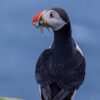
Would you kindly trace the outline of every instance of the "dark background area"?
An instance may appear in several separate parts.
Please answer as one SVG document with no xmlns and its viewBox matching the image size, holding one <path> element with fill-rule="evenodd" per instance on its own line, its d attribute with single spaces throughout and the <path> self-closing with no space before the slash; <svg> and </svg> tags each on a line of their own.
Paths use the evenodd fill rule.
<svg viewBox="0 0 100 100">
<path fill-rule="evenodd" d="M 60 7 L 66 10 L 70 18 L 72 27 L 72 33 L 74 38 L 77 42 L 82 50 L 86 58 L 87 65 L 86 72 L 86 77 L 84 83 L 81 87 L 76 94 L 75 99 L 76 100 L 99 100 L 100 98 L 100 45 L 100 1 L 98 0 L 68 0 L 17 0 L 0 0 L 0 96 L 5 97 L 12 97 L 23 98 L 27 100 L 40 100 L 40 96 L 37 83 L 36 84 L 34 73 L 36 62 L 40 54 L 44 49 L 48 48 L 53 41 L 53 34 L 52 29 L 50 33 L 46 30 L 45 31 L 43 37 L 42 36 L 39 30 L 35 29 L 32 25 L 32 20 L 35 14 L 46 9 L 54 7 Z"/>
</svg>

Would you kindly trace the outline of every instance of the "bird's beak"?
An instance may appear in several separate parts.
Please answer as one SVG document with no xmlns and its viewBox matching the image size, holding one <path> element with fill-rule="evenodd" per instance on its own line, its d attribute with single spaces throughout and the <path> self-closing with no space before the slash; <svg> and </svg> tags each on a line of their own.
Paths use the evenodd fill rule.
<svg viewBox="0 0 100 100">
<path fill-rule="evenodd" d="M 39 13 L 36 15 L 35 16 L 32 21 L 32 25 L 33 24 L 42 20 L 43 21 L 46 23 L 47 23 L 46 19 L 42 16 L 46 11 L 46 10 Z"/>
<path fill-rule="evenodd" d="M 43 14 L 47 12 L 45 11 L 47 10 L 43 11 L 39 13 L 36 15 L 35 16 L 32 21 L 33 26 L 38 29 L 40 29 L 40 30 L 43 34 L 43 28 L 46 28 L 50 33 L 49 28 L 49 26 L 46 19 L 44 18 Z M 37 22 L 39 23 L 36 23 Z"/>
</svg>

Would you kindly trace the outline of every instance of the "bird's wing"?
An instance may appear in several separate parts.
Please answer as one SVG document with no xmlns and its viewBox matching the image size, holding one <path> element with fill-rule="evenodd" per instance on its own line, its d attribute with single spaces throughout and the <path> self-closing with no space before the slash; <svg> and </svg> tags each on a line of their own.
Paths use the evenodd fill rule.
<svg viewBox="0 0 100 100">
<path fill-rule="evenodd" d="M 72 76 L 72 81 L 71 79 L 72 83 L 71 81 L 72 85 L 72 86 L 76 86 L 77 88 L 83 83 L 85 75 L 85 69 L 86 63 L 83 53 L 76 42 L 73 40 L 74 44 L 75 54 L 75 59 L 74 57 L 76 64 L 76 68 L 75 66 L 74 72 L 76 73 L 75 76 Z"/>
<path fill-rule="evenodd" d="M 76 61 L 74 61 L 75 59 L 75 57 L 73 61 L 73 58 L 68 64 L 67 62 L 67 65 L 70 66 L 66 68 L 70 68 L 68 70 L 64 68 L 64 70 L 62 70 L 61 74 L 62 72 L 62 74 L 61 78 L 60 78 L 58 83 L 56 83 L 59 88 L 60 86 L 60 91 L 57 91 L 59 92 L 55 94 L 57 95 L 55 95 L 53 100 L 71 100 L 72 97 L 74 93 L 74 91 L 78 89 L 79 87 L 83 82 L 85 74 L 85 60 L 83 56 L 79 57 Z M 56 90 L 54 86 L 54 89 L 52 89 L 53 91 L 51 92 L 54 92 Z M 69 63 L 71 62 L 72 62 L 74 63 Z M 70 69 L 71 66 L 71 71 Z M 77 55 L 79 54 L 75 54 Z M 75 56 L 77 57 L 79 56 Z M 60 67 L 59 65 L 58 67 Z"/>
<path fill-rule="evenodd" d="M 47 72 L 48 74 L 48 69 L 46 68 L 47 66 L 49 55 L 49 51 L 51 50 L 47 49 L 44 51 L 43 52 L 40 56 L 38 60 L 36 65 L 35 76 L 37 83 L 39 83 L 42 87 L 42 85 L 46 85 L 47 83 L 46 84 L 46 80 L 45 77 Z"/>
<path fill-rule="evenodd" d="M 82 83 L 83 83 L 85 75 L 85 60 L 83 56 L 82 58 L 82 63 L 81 61 L 80 66 L 79 64 L 78 66 L 79 62 L 78 63 L 76 67 L 74 67 L 76 68 L 72 70 L 69 81 L 68 80 L 68 85 L 71 87 L 75 87 L 77 90 Z"/>
<path fill-rule="evenodd" d="M 47 65 L 48 67 L 47 63 L 48 64 L 49 55 L 50 53 L 50 49 L 48 49 L 44 51 L 43 52 L 40 56 L 37 62 L 36 67 L 35 76 L 38 84 L 39 83 L 40 84 L 41 96 L 41 100 L 51 100 L 51 90 L 49 85 L 47 81 L 47 80 L 46 76 L 47 78 L 49 74 L 48 75 L 48 70 Z"/>
<path fill-rule="evenodd" d="M 77 88 L 75 89 L 79 88 L 79 86 L 83 83 L 85 74 L 85 65 L 86 65 L 84 56 L 83 55 L 82 56 L 80 52 L 76 50 L 76 52 L 74 56 L 70 61 L 65 64 L 65 67 L 63 71 L 61 72 L 65 74 L 62 74 L 62 80 L 63 78 L 62 85 L 63 87 L 67 89 L 70 88 L 68 89 L 73 88 Z"/>
</svg>

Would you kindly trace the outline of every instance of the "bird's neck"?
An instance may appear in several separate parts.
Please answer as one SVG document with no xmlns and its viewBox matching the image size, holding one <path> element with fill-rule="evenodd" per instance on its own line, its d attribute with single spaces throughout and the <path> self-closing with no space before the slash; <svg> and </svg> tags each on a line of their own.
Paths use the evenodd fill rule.
<svg viewBox="0 0 100 100">
<path fill-rule="evenodd" d="M 72 41 L 71 30 L 70 23 L 69 23 L 66 25 L 61 29 L 57 31 L 54 31 L 54 39 L 53 46 L 57 47 L 60 46 L 64 46 L 68 44 L 70 46 Z M 68 26 L 68 24 L 69 24 L 69 25 Z"/>
</svg>

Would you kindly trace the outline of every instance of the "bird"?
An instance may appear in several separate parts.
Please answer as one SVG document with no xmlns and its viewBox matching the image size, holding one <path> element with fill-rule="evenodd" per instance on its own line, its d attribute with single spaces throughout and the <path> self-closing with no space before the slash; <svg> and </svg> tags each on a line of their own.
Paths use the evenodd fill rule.
<svg viewBox="0 0 100 100">
<path fill-rule="evenodd" d="M 41 96 L 41 100 L 73 100 L 73 96 L 76 91 L 77 91 L 84 81 L 85 77 L 85 73 L 86 61 L 82 51 L 81 50 L 76 42 L 72 36 L 72 32 L 70 20 L 68 16 L 68 15 L 64 9 L 56 7 L 50 9 L 48 9 L 41 12 L 35 15 L 32 21 L 32 24 L 36 25 L 37 22 L 38 24 L 37 28 L 38 27 L 47 27 L 52 29 L 54 34 L 54 39 L 52 44 L 50 48 L 48 48 L 42 52 L 36 64 L 35 75 L 36 80 L 39 85 L 40 89 Z"/>
</svg>

